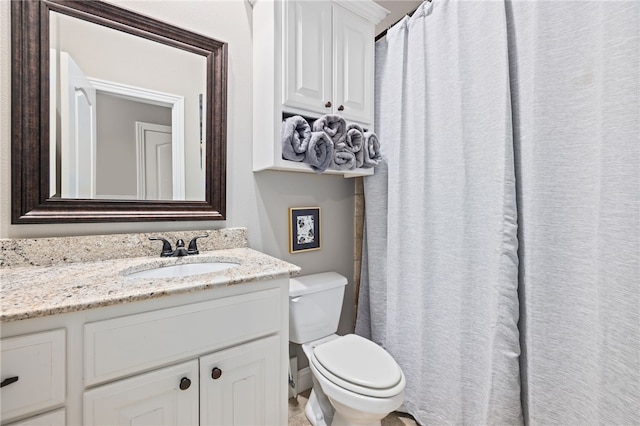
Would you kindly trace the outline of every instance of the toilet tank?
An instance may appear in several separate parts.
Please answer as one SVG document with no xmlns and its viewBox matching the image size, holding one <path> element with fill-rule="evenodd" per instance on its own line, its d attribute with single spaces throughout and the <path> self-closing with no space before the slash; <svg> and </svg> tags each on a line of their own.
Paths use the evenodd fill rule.
<svg viewBox="0 0 640 426">
<path fill-rule="evenodd" d="M 335 272 L 325 272 L 290 279 L 289 294 L 289 341 L 300 344 L 310 342 L 335 333 L 337 329 L 341 312 L 345 286 L 348 282 L 345 277 Z"/>
</svg>

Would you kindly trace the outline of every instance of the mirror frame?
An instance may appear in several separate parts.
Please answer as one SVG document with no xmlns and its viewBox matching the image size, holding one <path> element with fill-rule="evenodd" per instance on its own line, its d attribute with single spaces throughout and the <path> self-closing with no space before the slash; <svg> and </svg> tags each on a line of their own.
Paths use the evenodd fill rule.
<svg viewBox="0 0 640 426">
<path fill-rule="evenodd" d="M 11 153 L 12 169 L 12 224 L 35 224 L 91 222 L 225 220 L 226 200 L 227 44 L 134 12 L 100 1 L 66 0 L 23 0 L 11 2 L 12 54 L 12 127 L 11 131 L 12 143 Z M 49 197 L 49 128 L 49 11 L 54 11 L 204 56 L 207 64 L 206 76 L 207 86 L 205 184 L 205 201 L 66 199 Z"/>
</svg>

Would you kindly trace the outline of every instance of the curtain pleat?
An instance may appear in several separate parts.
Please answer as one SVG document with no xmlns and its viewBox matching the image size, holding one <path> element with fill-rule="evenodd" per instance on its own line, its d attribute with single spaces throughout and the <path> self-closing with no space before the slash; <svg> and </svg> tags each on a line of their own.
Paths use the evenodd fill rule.
<svg viewBox="0 0 640 426">
<path fill-rule="evenodd" d="M 528 423 L 574 425 L 640 425 L 640 276 L 639 272 L 640 116 L 640 2 L 564 2 L 512 2 L 508 4 L 511 73 L 513 99 L 519 216 L 521 324 L 523 403 Z"/>
<path fill-rule="evenodd" d="M 517 232 L 505 10 L 503 3 L 433 1 L 422 5 L 411 18 L 389 30 L 385 40 L 376 44 L 376 129 L 382 142 L 385 161 L 365 183 L 366 252 L 362 279 L 366 284 L 360 299 L 357 332 L 372 338 L 392 354 L 408 377 L 404 408 L 422 424 L 518 424 L 522 422 L 518 365 Z"/>
</svg>

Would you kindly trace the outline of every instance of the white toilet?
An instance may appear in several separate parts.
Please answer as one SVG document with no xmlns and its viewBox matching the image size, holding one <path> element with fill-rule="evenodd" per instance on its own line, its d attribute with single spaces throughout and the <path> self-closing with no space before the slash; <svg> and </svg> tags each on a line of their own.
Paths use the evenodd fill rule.
<svg viewBox="0 0 640 426">
<path fill-rule="evenodd" d="M 289 295 L 289 318 L 290 341 L 302 345 L 313 374 L 313 388 L 305 410 L 306 417 L 315 426 L 341 426 L 356 425 L 379 426 L 386 415 L 400 407 L 404 399 L 405 377 L 396 361 L 380 346 L 362 337 L 352 334 L 341 336 L 336 335 L 347 278 L 333 272 L 326 272 L 291 279 Z"/>
</svg>

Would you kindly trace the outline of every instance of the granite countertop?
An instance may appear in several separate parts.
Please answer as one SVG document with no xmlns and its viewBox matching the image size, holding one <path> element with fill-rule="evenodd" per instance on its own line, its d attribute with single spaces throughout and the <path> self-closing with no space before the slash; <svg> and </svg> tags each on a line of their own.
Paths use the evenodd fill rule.
<svg viewBox="0 0 640 426">
<path fill-rule="evenodd" d="M 297 275 L 301 269 L 294 265 L 248 248 L 243 247 L 203 252 L 198 255 L 175 258 L 144 257 L 60 264 L 45 266 L 20 266 L 0 269 L 0 322 L 8 322 L 88 309 L 176 294 L 186 293 L 255 281 L 262 281 L 284 276 Z M 205 261 L 237 262 L 239 266 L 216 272 L 190 276 L 186 278 L 132 279 L 125 274 L 158 267 L 186 263 L 195 263 Z"/>
</svg>

